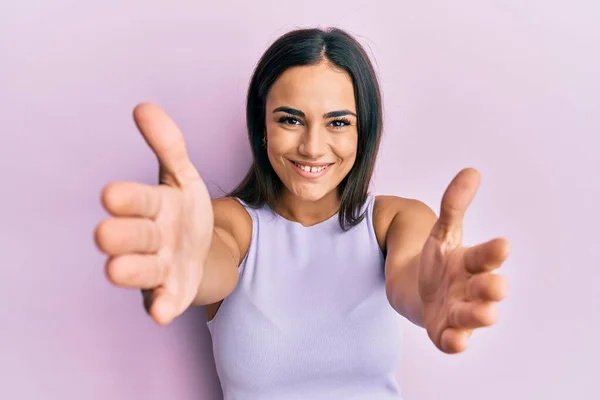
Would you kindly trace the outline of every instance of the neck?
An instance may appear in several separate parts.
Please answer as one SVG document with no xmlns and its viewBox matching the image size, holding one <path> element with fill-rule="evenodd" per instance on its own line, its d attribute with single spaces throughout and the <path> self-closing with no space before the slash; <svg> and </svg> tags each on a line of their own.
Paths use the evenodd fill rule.
<svg viewBox="0 0 600 400">
<path fill-rule="evenodd" d="M 309 226 L 317 224 L 330 218 L 339 211 L 340 201 L 336 189 L 317 201 L 306 201 L 294 195 L 285 189 L 278 203 L 275 211 L 284 218 L 301 224 L 305 226 Z"/>
</svg>

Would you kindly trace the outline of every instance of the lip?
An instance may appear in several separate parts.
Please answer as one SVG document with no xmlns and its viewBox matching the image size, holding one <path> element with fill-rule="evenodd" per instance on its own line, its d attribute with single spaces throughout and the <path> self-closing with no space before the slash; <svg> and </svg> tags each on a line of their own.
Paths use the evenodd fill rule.
<svg viewBox="0 0 600 400">
<path fill-rule="evenodd" d="M 318 163 L 302 162 L 298 164 L 314 167 L 328 166 L 328 167 L 319 172 L 314 173 L 305 171 L 296 166 L 296 161 L 290 160 L 288 159 L 293 169 L 301 176 L 308 179 L 315 179 L 320 177 L 326 174 L 329 170 L 331 165 L 335 163 Z"/>
<path fill-rule="evenodd" d="M 290 159 L 288 160 L 292 162 L 293 163 L 297 163 L 302 165 L 319 167 L 329 165 L 334 164 L 333 162 L 327 163 L 318 163 L 312 162 L 298 161 Z"/>
</svg>

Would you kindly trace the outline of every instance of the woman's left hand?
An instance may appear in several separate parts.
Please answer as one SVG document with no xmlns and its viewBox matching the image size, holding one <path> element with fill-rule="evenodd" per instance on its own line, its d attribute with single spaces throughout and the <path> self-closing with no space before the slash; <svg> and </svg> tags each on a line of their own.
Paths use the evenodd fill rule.
<svg viewBox="0 0 600 400">
<path fill-rule="evenodd" d="M 470 247 L 462 246 L 463 217 L 477 190 L 480 180 L 480 174 L 475 169 L 464 169 L 453 179 L 442 198 L 440 215 L 429 236 L 421 252 L 419 271 L 419 292 L 422 303 L 422 320 L 430 338 L 441 351 L 448 353 L 462 352 L 466 347 L 469 338 L 474 329 L 492 325 L 496 319 L 496 304 L 506 296 L 506 284 L 503 276 L 493 273 L 508 257 L 509 242 L 501 237 Z"/>
</svg>

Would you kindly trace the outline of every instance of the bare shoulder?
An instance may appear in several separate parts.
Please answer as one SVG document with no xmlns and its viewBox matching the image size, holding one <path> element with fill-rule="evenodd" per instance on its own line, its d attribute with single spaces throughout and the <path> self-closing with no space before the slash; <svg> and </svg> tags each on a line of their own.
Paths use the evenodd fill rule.
<svg viewBox="0 0 600 400">
<path fill-rule="evenodd" d="M 240 255 L 240 259 L 244 257 L 250 245 L 252 233 L 252 219 L 247 210 L 235 199 L 228 197 L 212 199 L 215 231 L 220 235 L 223 240 L 228 241 L 234 240 L 236 246 L 239 250 Z"/>
<path fill-rule="evenodd" d="M 379 195 L 375 197 L 373 213 L 373 223 L 376 236 L 381 249 L 385 254 L 387 250 L 386 244 L 389 230 L 392 225 L 408 233 L 422 229 L 422 227 L 429 227 L 434 223 L 437 217 L 433 210 L 423 202 L 419 200 L 390 195 Z"/>
</svg>

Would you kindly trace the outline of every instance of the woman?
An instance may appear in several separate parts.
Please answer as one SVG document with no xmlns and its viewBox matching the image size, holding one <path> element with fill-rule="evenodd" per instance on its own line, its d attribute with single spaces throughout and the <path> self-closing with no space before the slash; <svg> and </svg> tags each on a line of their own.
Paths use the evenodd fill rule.
<svg viewBox="0 0 600 400">
<path fill-rule="evenodd" d="M 462 247 L 462 217 L 477 190 L 480 175 L 473 169 L 464 169 L 452 181 L 443 196 L 439 218 L 420 201 L 391 196 L 372 196 L 368 190 L 381 137 L 382 113 L 379 85 L 368 57 L 362 47 L 343 30 L 293 30 L 277 40 L 262 57 L 251 80 L 247 104 L 247 123 L 254 161 L 245 179 L 229 196 L 211 201 L 202 179 L 188 158 L 182 135 L 167 115 L 151 103 L 137 106 L 134 115 L 138 128 L 159 160 L 160 186 L 126 182 L 110 183 L 103 192 L 103 205 L 113 215 L 96 228 L 97 246 L 109 256 L 105 273 L 116 286 L 142 288 L 147 311 L 158 324 L 167 324 L 192 305 L 206 305 L 217 368 L 225 399 L 397 399 L 401 397 L 394 377 L 398 362 L 400 321 L 403 317 L 424 328 L 438 349 L 448 353 L 462 352 L 473 329 L 493 324 L 496 304 L 506 295 L 503 277 L 492 273 L 507 258 L 508 242 L 500 238 L 472 247 Z"/>
</svg>

